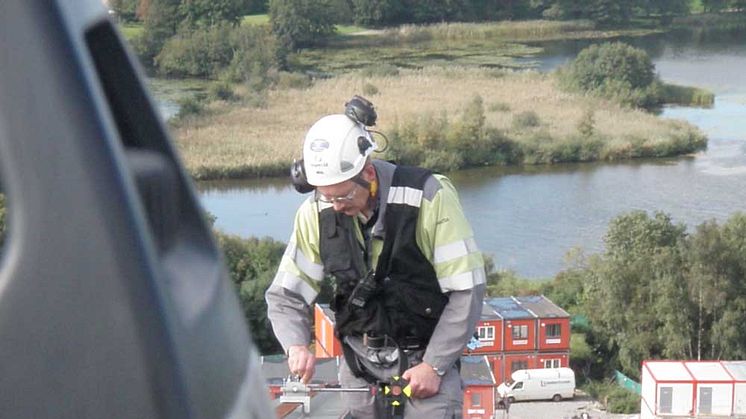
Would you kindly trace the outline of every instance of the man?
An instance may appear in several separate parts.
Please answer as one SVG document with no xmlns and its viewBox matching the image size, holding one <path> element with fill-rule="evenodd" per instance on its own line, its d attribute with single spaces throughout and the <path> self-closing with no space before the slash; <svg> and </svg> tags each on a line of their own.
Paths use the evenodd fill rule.
<svg viewBox="0 0 746 419">
<path fill-rule="evenodd" d="M 362 387 L 397 374 L 408 380 L 412 393 L 404 412 L 406 418 L 461 418 L 463 392 L 459 372 L 459 358 L 473 332 L 481 310 L 485 284 L 484 264 L 451 182 L 445 177 L 420 168 L 400 166 L 369 158 L 376 146 L 369 131 L 354 115 L 327 115 L 312 126 L 305 137 L 302 168 L 315 193 L 297 210 L 293 232 L 274 281 L 267 291 L 268 314 L 276 336 L 287 353 L 290 371 L 307 383 L 314 374 L 315 358 L 308 348 L 311 338 L 310 306 L 318 293 L 321 280 L 328 274 L 334 282 L 335 296 L 330 305 L 335 312 L 335 330 L 343 345 L 346 362 L 340 366 L 340 382 L 343 387 Z M 349 418 L 375 418 L 372 396 L 363 393 L 344 393 Z"/>
</svg>

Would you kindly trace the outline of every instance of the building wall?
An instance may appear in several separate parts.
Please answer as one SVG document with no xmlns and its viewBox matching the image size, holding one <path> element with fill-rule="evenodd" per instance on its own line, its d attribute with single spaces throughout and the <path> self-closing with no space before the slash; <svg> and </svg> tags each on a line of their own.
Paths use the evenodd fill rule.
<svg viewBox="0 0 746 419">
<path fill-rule="evenodd" d="M 641 410 L 640 419 L 654 419 L 655 415 L 656 393 L 656 383 L 646 365 L 643 362 L 641 378 Z"/>
<path fill-rule="evenodd" d="M 480 347 L 474 350 L 473 353 L 490 353 L 502 351 L 504 346 L 503 343 L 504 336 L 503 335 L 502 320 L 487 320 L 485 321 L 478 321 L 476 326 L 478 334 L 481 328 L 482 329 L 491 331 L 491 335 L 492 339 L 489 339 L 490 335 L 483 333 L 483 337 L 479 338 Z"/>
<path fill-rule="evenodd" d="M 504 347 L 506 352 L 523 352 L 536 350 L 536 326 L 537 324 L 535 319 L 527 319 L 523 320 L 513 320 L 505 321 L 504 334 L 505 338 Z M 514 330 L 519 330 L 527 332 L 520 337 L 514 337 Z"/>
<path fill-rule="evenodd" d="M 515 370 L 522 369 L 529 369 L 542 368 L 543 366 L 537 366 L 538 355 L 535 353 L 506 353 L 504 356 L 503 381 L 507 380 Z"/>
<path fill-rule="evenodd" d="M 497 384 L 499 384 L 505 381 L 504 374 L 504 354 L 491 354 L 486 356 L 489 363 Z"/>
<path fill-rule="evenodd" d="M 656 400 L 657 405 L 655 407 L 657 414 L 660 410 L 661 390 L 664 387 L 672 387 L 673 396 L 672 400 L 673 406 L 671 414 L 685 415 L 689 415 L 693 408 L 693 383 L 674 383 L 658 382 L 656 388 Z"/>
<path fill-rule="evenodd" d="M 552 368 L 569 367 L 569 353 L 565 352 L 561 353 L 545 353 L 539 352 L 537 355 L 537 368 Z"/>
<path fill-rule="evenodd" d="M 539 319 L 538 347 L 540 351 L 555 351 L 561 349 L 569 349 L 570 345 L 570 337 L 571 333 L 570 328 L 569 318 L 553 318 L 549 319 Z M 559 327 L 560 334 L 558 337 L 548 336 L 547 333 L 553 324 Z"/>
<path fill-rule="evenodd" d="M 484 385 L 467 385 L 464 392 L 463 419 L 493 419 L 495 410 L 495 400 L 494 396 L 495 390 L 494 386 Z M 474 403 L 478 400 L 478 404 Z"/>
<path fill-rule="evenodd" d="M 737 382 L 734 387 L 734 414 L 739 415 L 746 416 L 746 382 Z"/>
<path fill-rule="evenodd" d="M 699 396 L 702 388 L 711 388 L 712 396 L 710 412 L 705 412 L 714 415 L 722 415 L 729 416 L 731 413 L 731 409 L 733 398 L 733 383 L 711 383 L 701 382 L 696 385 L 697 408 L 697 412 L 700 413 L 702 408 Z"/>
</svg>

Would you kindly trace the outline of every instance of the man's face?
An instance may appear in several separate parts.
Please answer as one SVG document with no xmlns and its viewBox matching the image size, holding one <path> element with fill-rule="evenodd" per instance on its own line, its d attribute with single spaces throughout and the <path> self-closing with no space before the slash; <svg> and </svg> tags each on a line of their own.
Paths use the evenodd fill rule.
<svg viewBox="0 0 746 419">
<path fill-rule="evenodd" d="M 333 185 L 325 186 L 320 186 L 316 188 L 316 199 L 322 202 L 330 202 L 336 212 L 341 212 L 349 216 L 356 216 L 367 207 L 368 199 L 368 191 L 358 184 L 350 180 Z"/>
</svg>

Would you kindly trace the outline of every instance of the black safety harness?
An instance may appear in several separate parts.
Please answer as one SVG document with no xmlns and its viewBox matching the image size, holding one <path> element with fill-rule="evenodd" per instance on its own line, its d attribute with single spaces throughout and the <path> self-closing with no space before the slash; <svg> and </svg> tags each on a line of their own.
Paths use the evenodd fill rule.
<svg viewBox="0 0 746 419">
<path fill-rule="evenodd" d="M 416 242 L 417 224 L 425 183 L 432 174 L 429 170 L 414 167 L 396 166 L 387 197 L 379 198 L 385 200 L 383 247 L 375 269 L 371 269 L 371 229 L 375 219 L 359 227 L 363 234 L 363 243 L 358 240 L 356 223 L 360 223 L 357 217 L 350 217 L 327 208 L 320 211 L 320 254 L 326 274 L 333 277 L 336 287 L 335 295 L 330 305 L 335 314 L 335 332 L 342 344 L 346 360 L 353 374 L 372 383 L 380 383 L 380 379 L 372 375 L 359 360 L 357 355 L 345 341 L 346 336 L 363 338 L 369 348 L 393 344 L 400 351 L 398 376 L 410 367 L 405 352 L 425 349 L 449 298 L 441 292 L 433 266 L 422 253 Z"/>
</svg>

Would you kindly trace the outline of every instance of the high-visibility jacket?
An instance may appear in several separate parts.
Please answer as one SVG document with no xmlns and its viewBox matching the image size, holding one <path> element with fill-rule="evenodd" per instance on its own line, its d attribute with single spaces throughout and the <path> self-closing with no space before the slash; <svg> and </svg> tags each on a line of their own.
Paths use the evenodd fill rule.
<svg viewBox="0 0 746 419">
<path fill-rule="evenodd" d="M 442 316 L 436 328 L 436 333 L 442 330 L 447 335 L 464 333 L 463 346 L 473 333 L 474 324 L 481 310 L 481 298 L 485 281 L 484 262 L 474 240 L 473 232 L 463 213 L 455 188 L 445 176 L 434 174 L 424 183 L 419 202 L 420 207 L 416 230 L 416 242 L 422 253 L 433 266 L 441 292 L 446 293 L 465 291 L 479 287 L 480 292 L 475 298 L 467 298 L 468 306 L 454 307 L 450 300 L 444 312 L 451 316 L 458 312 L 458 321 L 451 319 L 445 323 Z M 293 232 L 275 278 L 266 295 L 269 314 L 276 336 L 285 349 L 292 345 L 304 345 L 310 343 L 310 320 L 306 313 L 320 290 L 320 283 L 324 277 L 324 268 L 320 254 L 319 213 L 325 204 L 316 201 L 311 197 L 301 205 L 296 214 Z M 406 189 L 390 188 L 396 166 L 388 162 L 373 160 L 379 184 L 379 212 L 378 219 L 371 232 L 372 238 L 370 245 L 371 266 L 377 265 L 386 234 L 384 223 L 387 203 L 391 201 L 415 199 Z M 365 240 L 358 223 L 354 223 L 359 244 L 364 247 Z M 448 362 L 454 362 L 460 352 L 449 349 Z M 448 341 L 450 336 L 441 336 L 438 341 Z M 426 362 L 431 348 L 429 346 L 425 356 Z M 440 326 L 449 323 L 458 327 Z M 472 330 L 460 330 L 466 327 Z"/>
<path fill-rule="evenodd" d="M 447 296 L 442 293 L 432 264 L 422 253 L 416 241 L 417 222 L 425 183 L 433 176 L 430 171 L 417 167 L 397 166 L 389 190 L 385 213 L 384 226 L 387 232 L 375 267 L 368 262 L 368 244 L 374 239 L 370 233 L 372 220 L 362 227 L 359 217 L 351 217 L 335 211 L 333 207 L 320 208 L 320 254 L 325 273 L 333 278 L 335 285 L 335 294 L 330 307 L 335 313 L 335 327 L 338 337 L 349 336 L 389 337 L 400 346 L 424 349 L 448 300 Z M 364 244 L 357 241 L 356 234 L 363 227 Z"/>
</svg>

